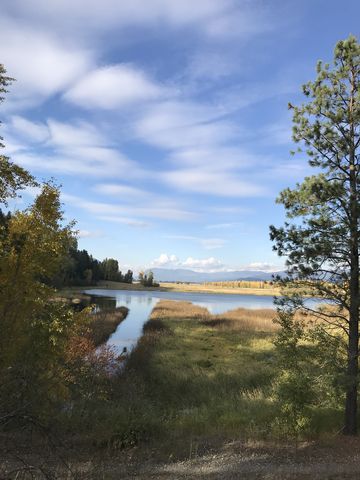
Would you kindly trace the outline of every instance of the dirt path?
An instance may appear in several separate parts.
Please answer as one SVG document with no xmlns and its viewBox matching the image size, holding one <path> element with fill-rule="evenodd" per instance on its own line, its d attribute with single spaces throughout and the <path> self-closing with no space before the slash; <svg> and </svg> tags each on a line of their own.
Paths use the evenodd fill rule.
<svg viewBox="0 0 360 480">
<path fill-rule="evenodd" d="M 157 464 L 150 461 L 142 463 L 137 460 L 130 461 L 126 466 L 121 462 L 111 461 L 111 467 L 108 461 L 103 467 L 105 472 L 104 478 L 108 479 L 137 480 L 198 480 L 202 479 L 211 480 L 231 480 L 235 479 L 252 480 L 360 480 L 360 444 L 359 439 L 340 439 L 336 443 L 328 446 L 306 445 L 296 451 L 294 449 L 275 447 L 250 447 L 237 443 L 227 445 L 219 452 L 214 453 L 188 460 Z"/>
<path fill-rule="evenodd" d="M 59 466 L 56 460 L 51 468 L 51 462 L 37 461 L 33 455 L 29 456 L 27 464 L 37 466 L 41 463 L 46 470 L 50 467 L 52 477 L 43 476 L 38 468 L 33 469 L 34 476 L 30 477 L 25 476 L 20 478 L 46 478 L 88 480 L 98 479 L 109 480 L 191 480 L 231 480 L 236 479 L 247 480 L 360 480 L 360 443 L 359 439 L 340 438 L 331 444 L 322 446 L 310 444 L 298 449 L 270 445 L 266 446 L 249 446 L 239 443 L 226 444 L 221 450 L 191 459 L 161 463 L 155 461 L 156 451 L 146 459 L 149 453 L 145 454 L 142 450 L 121 452 L 116 458 L 112 454 L 96 455 L 91 459 L 73 459 L 71 463 L 72 475 Z M 0 460 L 0 479 L 14 479 L 6 474 L 12 468 L 4 468 L 6 463 Z"/>
</svg>

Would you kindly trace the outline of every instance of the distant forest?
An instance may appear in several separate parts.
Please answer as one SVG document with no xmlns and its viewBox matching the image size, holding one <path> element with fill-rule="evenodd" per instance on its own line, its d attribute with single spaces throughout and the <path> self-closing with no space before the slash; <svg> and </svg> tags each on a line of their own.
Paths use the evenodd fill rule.
<svg viewBox="0 0 360 480">
<path fill-rule="evenodd" d="M 131 284 L 133 281 L 133 273 L 130 269 L 124 274 L 120 271 L 118 261 L 111 258 L 107 258 L 102 261 L 97 260 L 85 250 L 79 250 L 75 238 L 73 244 L 69 249 L 66 257 L 64 257 L 62 267 L 58 273 L 51 280 L 46 282 L 57 288 L 68 286 L 85 286 L 94 285 L 99 281 L 103 280 L 123 282 Z M 4 226 L 6 231 L 8 223 L 11 218 L 11 214 L 9 211 L 6 215 L 0 208 L 0 226 Z"/>
</svg>

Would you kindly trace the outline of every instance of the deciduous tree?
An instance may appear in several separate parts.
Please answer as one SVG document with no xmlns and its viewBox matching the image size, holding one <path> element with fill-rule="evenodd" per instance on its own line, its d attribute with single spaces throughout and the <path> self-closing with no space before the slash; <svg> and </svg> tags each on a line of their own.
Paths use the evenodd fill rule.
<svg viewBox="0 0 360 480">
<path fill-rule="evenodd" d="M 17 197 L 18 191 L 28 186 L 32 186 L 37 185 L 33 177 L 25 170 L 11 161 L 7 156 L 0 155 L 0 203 L 6 203 L 7 199 Z M 6 71 L 4 66 L 0 63 L 0 105 L 4 100 L 4 95 L 7 91 L 7 87 L 14 81 L 14 79 L 6 75 Z M 3 139 L 0 135 L 0 148 L 4 148 Z"/>
</svg>

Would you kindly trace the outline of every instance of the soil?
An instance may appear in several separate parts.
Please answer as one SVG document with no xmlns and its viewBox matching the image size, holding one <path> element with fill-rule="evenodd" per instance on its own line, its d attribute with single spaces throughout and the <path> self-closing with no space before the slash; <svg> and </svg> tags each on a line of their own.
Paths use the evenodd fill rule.
<svg viewBox="0 0 360 480">
<path fill-rule="evenodd" d="M 31 475 L 9 476 L 5 473 L 5 462 L 0 462 L 0 479 L 25 478 L 87 479 L 122 480 L 187 480 L 191 479 L 226 480 L 240 479 L 245 480 L 339 480 L 360 479 L 360 438 L 346 438 L 340 436 L 325 443 L 320 444 L 308 443 L 297 446 L 293 445 L 247 444 L 236 442 L 226 444 L 220 449 L 199 455 L 194 452 L 190 453 L 193 458 L 173 461 L 169 459 L 165 462 L 158 461 L 158 453 L 135 448 L 123 451 L 116 455 L 104 452 L 93 456 L 91 460 L 77 458 L 68 463 L 71 467 L 71 472 L 62 465 L 55 467 L 54 459 L 46 465 L 42 464 L 43 473 L 34 466 L 39 465 L 34 456 L 27 458 L 27 464 L 32 466 Z M 51 464 L 52 476 L 44 476 Z"/>
</svg>

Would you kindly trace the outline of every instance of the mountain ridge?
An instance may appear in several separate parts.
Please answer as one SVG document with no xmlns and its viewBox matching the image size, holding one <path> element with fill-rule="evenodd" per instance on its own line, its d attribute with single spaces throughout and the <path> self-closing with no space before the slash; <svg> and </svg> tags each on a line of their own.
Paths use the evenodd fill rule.
<svg viewBox="0 0 360 480">
<path fill-rule="evenodd" d="M 189 269 L 169 269 L 156 267 L 151 269 L 147 269 L 146 272 L 152 271 L 156 281 L 165 282 L 192 282 L 197 283 L 223 281 L 271 281 L 274 275 L 284 273 L 282 272 L 267 272 L 261 271 L 243 270 L 223 272 L 199 272 Z"/>
</svg>

